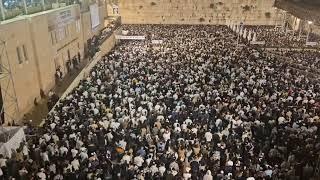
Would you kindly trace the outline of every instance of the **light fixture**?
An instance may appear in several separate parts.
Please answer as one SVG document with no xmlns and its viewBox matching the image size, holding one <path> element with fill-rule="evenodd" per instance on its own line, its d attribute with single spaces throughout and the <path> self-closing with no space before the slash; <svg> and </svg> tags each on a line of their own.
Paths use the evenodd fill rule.
<svg viewBox="0 0 320 180">
<path fill-rule="evenodd" d="M 308 21 L 308 24 L 312 24 L 313 22 L 312 21 Z"/>
</svg>

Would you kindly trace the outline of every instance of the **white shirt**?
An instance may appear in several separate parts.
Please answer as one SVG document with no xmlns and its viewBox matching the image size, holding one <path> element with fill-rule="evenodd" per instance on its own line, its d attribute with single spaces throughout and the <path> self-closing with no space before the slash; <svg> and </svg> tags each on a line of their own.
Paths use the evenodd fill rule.
<svg viewBox="0 0 320 180">
<path fill-rule="evenodd" d="M 166 170 L 165 166 L 161 166 L 159 167 L 159 171 L 161 175 L 162 176 L 163 176 Z"/>
<path fill-rule="evenodd" d="M 124 151 L 126 148 L 126 143 L 127 145 L 126 141 L 122 140 L 120 141 L 119 142 L 119 147 L 121 147 Z"/>
<path fill-rule="evenodd" d="M 188 118 L 188 119 L 185 120 L 185 124 L 189 125 L 192 124 L 192 120 Z"/>
<path fill-rule="evenodd" d="M 82 152 L 80 153 L 81 161 L 82 161 L 86 159 L 88 159 L 88 154 L 84 152 Z"/>
<path fill-rule="evenodd" d="M 152 165 L 150 168 L 150 170 L 152 174 L 153 175 L 158 172 L 158 167 L 156 165 Z"/>
<path fill-rule="evenodd" d="M 54 164 L 50 164 L 49 168 L 50 172 L 54 172 L 52 173 L 56 174 L 56 165 Z"/>
<path fill-rule="evenodd" d="M 60 154 L 66 154 L 68 151 L 69 150 L 65 147 L 63 146 L 61 147 L 60 148 Z"/>
<path fill-rule="evenodd" d="M 25 144 L 23 147 L 23 155 L 26 156 L 29 154 L 29 150 L 27 146 Z"/>
<path fill-rule="evenodd" d="M 141 167 L 144 161 L 144 159 L 140 156 L 136 156 L 134 159 L 134 164 L 138 166 L 139 167 Z"/>
<path fill-rule="evenodd" d="M 46 180 L 46 174 L 42 172 L 38 172 L 37 175 L 41 180 Z"/>
<path fill-rule="evenodd" d="M 205 135 L 206 141 L 209 142 L 212 140 L 212 133 L 210 132 L 206 132 Z"/>
<path fill-rule="evenodd" d="M 122 163 L 124 163 L 129 164 L 131 160 L 131 156 L 130 156 L 126 154 L 125 154 L 122 159 L 122 161 L 121 159 Z"/>
<path fill-rule="evenodd" d="M 71 163 L 72 166 L 75 171 L 79 170 L 80 163 L 79 163 L 78 159 L 74 159 Z"/>
<path fill-rule="evenodd" d="M 107 133 L 107 135 L 108 141 L 112 141 L 113 137 L 112 133 L 111 132 Z"/>
<path fill-rule="evenodd" d="M 74 149 L 71 150 L 72 155 L 73 159 L 78 153 L 78 150 Z"/>
<path fill-rule="evenodd" d="M 183 173 L 183 178 L 186 180 L 187 180 L 191 178 L 191 174 L 189 173 Z"/>
<path fill-rule="evenodd" d="M 42 159 L 44 162 L 49 161 L 48 153 L 46 152 L 44 152 L 42 153 L 41 154 Z"/>
<path fill-rule="evenodd" d="M 165 132 L 163 135 L 164 140 L 166 141 L 170 139 L 171 133 L 169 132 Z"/>
<path fill-rule="evenodd" d="M 184 122 L 181 126 L 181 129 L 185 131 L 187 128 L 187 126 Z"/>
</svg>

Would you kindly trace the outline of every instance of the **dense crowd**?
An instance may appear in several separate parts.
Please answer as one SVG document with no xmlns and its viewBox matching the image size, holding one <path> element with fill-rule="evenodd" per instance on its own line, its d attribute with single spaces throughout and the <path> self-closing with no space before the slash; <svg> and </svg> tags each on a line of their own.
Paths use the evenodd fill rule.
<svg viewBox="0 0 320 180">
<path fill-rule="evenodd" d="M 109 20 L 109 22 L 107 26 L 102 29 L 98 35 L 94 35 L 91 39 L 89 39 L 87 44 L 88 46 L 88 50 L 89 58 L 93 58 L 96 53 L 100 51 L 100 45 L 108 38 L 112 35 L 113 31 L 115 31 L 120 25 L 120 21 L 119 16 L 118 18 Z"/>
<path fill-rule="evenodd" d="M 317 50 L 303 50 L 305 49 L 297 50 L 279 50 L 279 49 L 275 51 L 275 53 L 288 58 L 292 59 L 293 63 L 295 63 L 308 68 L 310 71 L 311 72 L 320 74 L 320 52 Z"/>
<path fill-rule="evenodd" d="M 302 47 L 306 47 L 306 39 L 308 32 L 303 31 L 301 32 L 301 36 L 299 38 L 299 32 L 295 31 L 297 32 L 291 31 L 289 27 L 286 29 L 280 28 L 276 28 L 273 26 L 244 26 L 249 32 L 249 29 L 252 33 L 256 33 L 256 40 L 259 41 L 265 41 L 265 47 L 293 47 L 297 48 Z M 311 32 L 308 37 L 308 41 L 312 42 L 316 42 L 320 43 L 320 37 L 317 35 Z"/>
<path fill-rule="evenodd" d="M 146 41 L 122 41 L 107 55 L 101 59 L 93 69 L 88 77 L 80 82 L 79 86 L 56 106 L 46 120 L 44 126 L 36 131 L 28 129 L 35 137 L 30 139 L 17 150 L 10 159 L 0 157 L 0 165 L 4 179 L 11 177 L 19 179 L 52 179 L 56 180 L 69 179 L 129 179 L 134 180 L 169 179 L 201 179 L 205 180 L 222 179 L 250 180 L 259 179 L 301 179 L 305 180 L 317 177 L 315 173 L 320 150 L 319 121 L 320 83 L 297 71 L 284 61 L 256 49 L 244 46 L 239 48 L 235 46 L 236 37 L 225 26 L 127 25 L 122 28 L 129 30 L 129 34 L 144 35 L 148 37 Z M 163 39 L 163 44 L 152 44 L 150 39 Z"/>
</svg>

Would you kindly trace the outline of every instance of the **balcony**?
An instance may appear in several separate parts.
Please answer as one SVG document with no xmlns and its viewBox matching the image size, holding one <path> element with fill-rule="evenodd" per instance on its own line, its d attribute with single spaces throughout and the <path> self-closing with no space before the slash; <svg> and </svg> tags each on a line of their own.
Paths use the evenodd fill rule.
<svg viewBox="0 0 320 180">
<path fill-rule="evenodd" d="M 103 0 L 0 0 L 0 20 L 2 21 L 14 18 L 19 16 L 33 14 L 39 12 L 57 8 L 71 5 L 75 4 L 79 4 L 82 12 L 85 12 L 89 10 L 89 5 L 91 4 L 98 3 L 99 6 L 103 6 L 104 2 Z"/>
</svg>

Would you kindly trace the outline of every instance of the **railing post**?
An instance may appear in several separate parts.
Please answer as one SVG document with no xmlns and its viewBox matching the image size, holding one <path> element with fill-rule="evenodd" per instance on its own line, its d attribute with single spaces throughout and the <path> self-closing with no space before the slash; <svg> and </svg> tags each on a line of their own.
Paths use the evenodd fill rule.
<svg viewBox="0 0 320 180">
<path fill-rule="evenodd" d="M 43 11 L 46 10 L 45 1 L 43 0 L 41 0 L 42 8 Z"/>
<path fill-rule="evenodd" d="M 1 16 L 2 20 L 5 20 L 6 19 L 3 5 L 3 1 L 1 0 L 0 1 L 0 6 Z"/>
<path fill-rule="evenodd" d="M 25 13 L 26 14 L 28 14 L 27 3 L 26 5 L 26 0 L 23 0 L 24 7 Z"/>
</svg>

